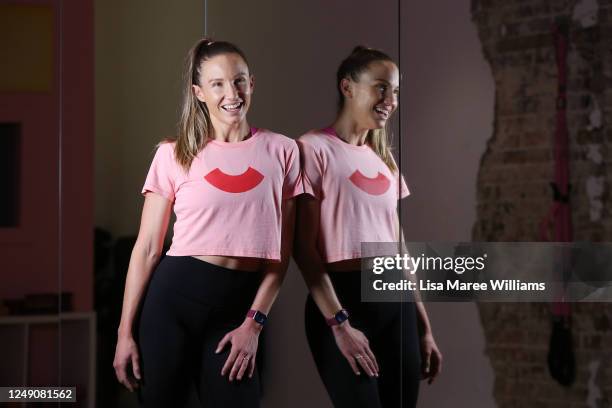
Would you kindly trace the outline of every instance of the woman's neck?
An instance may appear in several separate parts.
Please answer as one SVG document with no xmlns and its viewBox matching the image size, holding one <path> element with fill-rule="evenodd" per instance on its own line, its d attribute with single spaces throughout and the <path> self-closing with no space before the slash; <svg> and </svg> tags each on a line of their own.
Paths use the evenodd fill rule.
<svg viewBox="0 0 612 408">
<path fill-rule="evenodd" d="M 246 119 L 237 124 L 233 125 L 229 125 L 216 123 L 212 123 L 213 133 L 209 136 L 213 139 L 225 142 L 239 142 L 245 139 L 249 136 L 250 132 L 250 128 L 246 120 Z"/>
<path fill-rule="evenodd" d="M 369 129 L 360 127 L 357 122 L 344 108 L 337 117 L 332 126 L 339 137 L 350 144 L 359 146 L 365 144 Z"/>
</svg>

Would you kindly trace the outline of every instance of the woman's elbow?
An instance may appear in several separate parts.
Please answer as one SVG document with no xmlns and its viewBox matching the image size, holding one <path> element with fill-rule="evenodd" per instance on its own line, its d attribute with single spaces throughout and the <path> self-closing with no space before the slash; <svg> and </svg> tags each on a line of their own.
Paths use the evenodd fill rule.
<svg viewBox="0 0 612 408">
<path fill-rule="evenodd" d="M 136 256 L 141 259 L 145 262 L 154 264 L 158 262 L 161 257 L 162 253 L 162 246 L 151 242 L 143 242 L 138 239 L 134 247 L 132 256 Z"/>
</svg>

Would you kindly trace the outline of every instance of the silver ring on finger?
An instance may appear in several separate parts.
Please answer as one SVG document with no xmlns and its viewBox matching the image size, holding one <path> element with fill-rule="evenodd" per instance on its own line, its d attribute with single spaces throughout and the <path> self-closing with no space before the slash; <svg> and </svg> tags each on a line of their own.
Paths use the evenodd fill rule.
<svg viewBox="0 0 612 408">
<path fill-rule="evenodd" d="M 243 359 L 243 361 L 248 361 L 250 357 L 251 356 L 244 356 Z"/>
<path fill-rule="evenodd" d="M 360 354 L 358 354 L 353 357 L 358 360 L 363 358 L 364 357 Z"/>
</svg>

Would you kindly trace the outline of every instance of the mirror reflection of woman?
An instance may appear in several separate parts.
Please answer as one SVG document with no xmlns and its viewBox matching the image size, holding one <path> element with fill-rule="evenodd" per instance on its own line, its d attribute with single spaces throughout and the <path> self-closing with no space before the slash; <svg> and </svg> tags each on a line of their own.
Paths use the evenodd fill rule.
<svg viewBox="0 0 612 408">
<path fill-rule="evenodd" d="M 139 389 L 141 404 L 146 407 L 180 407 L 186 404 L 190 388 L 194 384 L 202 405 L 213 407 L 258 407 L 260 388 L 255 360 L 260 332 L 282 283 L 290 256 L 295 212 L 293 198 L 303 191 L 300 176 L 299 151 L 295 141 L 267 130 L 250 127 L 246 118 L 251 102 L 254 82 L 244 53 L 231 43 L 204 39 L 194 46 L 188 55 L 183 105 L 177 138 L 159 143 L 142 191 L 145 197 L 140 228 L 129 264 L 114 364 L 118 380 L 130 390 Z M 160 263 L 163 243 L 172 209 L 176 216 L 171 247 Z"/>
<path fill-rule="evenodd" d="M 425 308 L 421 302 L 384 303 L 361 303 L 361 242 L 397 242 L 400 236 L 397 208 L 398 200 L 407 196 L 409 192 L 390 151 L 385 126 L 398 105 L 399 71 L 392 59 L 381 51 L 359 46 L 341 63 L 337 73 L 337 85 L 339 93 L 339 111 L 333 124 L 327 128 L 310 131 L 298 139 L 302 157 L 303 178 L 306 192 L 298 201 L 294 255 L 310 291 L 306 306 L 306 329 L 309 345 L 320 375 L 335 408 L 378 407 L 415 407 L 417 399 L 420 379 L 427 378 L 430 384 L 441 370 L 442 356 L 435 342 Z"/>
</svg>

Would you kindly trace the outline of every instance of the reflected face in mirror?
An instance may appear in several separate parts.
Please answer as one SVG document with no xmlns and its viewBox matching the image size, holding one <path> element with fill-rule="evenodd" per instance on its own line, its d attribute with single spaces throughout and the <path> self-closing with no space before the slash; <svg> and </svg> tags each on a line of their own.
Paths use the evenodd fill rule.
<svg viewBox="0 0 612 408">
<path fill-rule="evenodd" d="M 368 68 L 361 73 L 357 82 L 350 79 L 345 79 L 348 92 L 345 92 L 345 101 L 346 107 L 351 113 L 360 127 L 368 129 L 378 129 L 384 127 L 386 123 L 398 106 L 399 84 L 399 71 L 396 65 L 390 61 L 375 61 L 369 64 Z"/>
<path fill-rule="evenodd" d="M 199 101 L 206 103 L 213 127 L 233 127 L 239 125 L 246 119 L 246 115 L 250 106 L 254 83 L 253 77 L 249 72 L 247 64 L 238 54 L 230 53 L 215 56 L 201 63 L 199 85 L 193 85 L 194 92 Z"/>
</svg>

